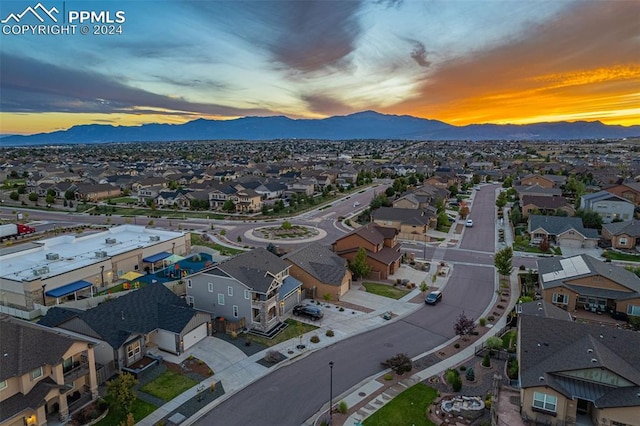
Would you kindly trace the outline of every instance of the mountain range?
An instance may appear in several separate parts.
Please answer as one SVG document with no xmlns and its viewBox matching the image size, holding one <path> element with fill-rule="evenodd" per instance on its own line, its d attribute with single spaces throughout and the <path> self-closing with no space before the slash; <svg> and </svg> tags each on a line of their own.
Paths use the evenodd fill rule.
<svg viewBox="0 0 640 426">
<path fill-rule="evenodd" d="M 477 124 L 462 126 L 455 126 L 439 121 L 408 116 L 388 115 L 370 111 L 366 111 L 344 116 L 334 116 L 323 119 L 293 119 L 282 116 L 258 117 L 247 117 L 230 120 L 215 120 L 199 119 L 182 124 L 146 124 L 138 126 L 118 126 L 93 124 L 74 126 L 66 130 L 30 135 L 15 135 L 2 137 L 1 146 L 17 146 L 63 144 L 92 144 L 116 142 L 150 142 L 196 140 L 263 140 L 286 139 L 313 139 L 336 140 L 364 139 L 429 140 L 560 140 L 624 138 L 640 136 L 640 125 L 630 126 L 606 125 L 598 121 L 559 122 L 518 125 Z"/>
</svg>

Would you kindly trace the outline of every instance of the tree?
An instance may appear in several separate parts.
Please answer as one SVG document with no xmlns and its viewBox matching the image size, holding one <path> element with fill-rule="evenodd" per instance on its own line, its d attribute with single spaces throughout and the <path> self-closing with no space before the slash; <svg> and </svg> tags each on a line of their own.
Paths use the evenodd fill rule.
<svg viewBox="0 0 640 426">
<path fill-rule="evenodd" d="M 281 229 L 285 230 L 289 230 L 292 229 L 292 224 L 288 221 L 284 221 L 281 226 Z"/>
<path fill-rule="evenodd" d="M 38 201 L 38 195 L 35 193 L 30 193 L 28 196 L 29 201 L 36 202 Z"/>
<path fill-rule="evenodd" d="M 507 202 L 507 197 L 506 192 L 503 192 L 501 191 L 498 196 L 496 200 L 496 206 L 500 209 L 504 208 L 506 206 Z"/>
<path fill-rule="evenodd" d="M 475 329 L 475 325 L 474 320 L 467 317 L 463 311 L 457 319 L 454 324 L 454 328 L 455 334 L 463 338 L 472 333 Z"/>
<path fill-rule="evenodd" d="M 520 208 L 517 206 L 513 206 L 510 211 L 510 216 L 511 222 L 515 225 L 516 225 L 520 222 L 522 218 L 522 214 Z"/>
<path fill-rule="evenodd" d="M 509 246 L 501 250 L 496 253 L 494 259 L 494 263 L 497 270 L 500 275 L 506 276 L 510 275 L 513 269 L 512 261 L 513 259 L 513 249 Z"/>
<path fill-rule="evenodd" d="M 576 216 L 581 218 L 585 228 L 598 229 L 598 230 L 602 228 L 603 221 L 602 220 L 602 216 L 598 213 L 592 210 L 577 209 Z"/>
<path fill-rule="evenodd" d="M 393 197 L 391 196 L 395 195 L 395 190 L 391 185 L 389 188 L 388 186 L 386 190 L 385 191 L 385 195 L 388 197 Z"/>
<path fill-rule="evenodd" d="M 472 179 L 473 184 L 476 185 L 480 183 L 481 181 L 481 177 L 477 174 L 473 174 Z"/>
<path fill-rule="evenodd" d="M 55 197 L 53 195 L 47 194 L 45 200 L 47 204 L 54 204 L 55 202 Z"/>
<path fill-rule="evenodd" d="M 273 243 L 269 243 L 266 248 L 266 250 L 274 254 L 276 254 L 277 249 L 275 245 Z"/>
<path fill-rule="evenodd" d="M 443 227 L 446 227 L 450 225 L 450 221 L 445 211 L 441 212 L 437 215 L 437 228 L 439 229 Z"/>
<path fill-rule="evenodd" d="M 412 370 L 412 361 L 407 354 L 400 353 L 380 363 L 383 367 L 392 369 L 396 374 L 403 374 L 404 372 L 408 372 Z"/>
<path fill-rule="evenodd" d="M 67 200 L 72 200 L 75 198 L 75 194 L 74 191 L 70 190 L 66 190 L 68 191 L 65 191 L 64 198 Z"/>
<path fill-rule="evenodd" d="M 362 277 L 366 277 L 369 273 L 371 268 L 367 261 L 367 255 L 365 249 L 362 247 L 360 247 L 357 253 L 354 257 L 349 263 L 349 267 L 352 272 L 356 278 Z"/>
<path fill-rule="evenodd" d="M 507 176 L 503 182 L 502 187 L 505 188 L 509 188 L 511 187 L 513 182 L 513 178 L 511 176 Z"/>
<path fill-rule="evenodd" d="M 456 196 L 458 193 L 459 192 L 458 187 L 457 185 L 453 184 L 448 189 L 450 193 L 451 197 L 456 197 Z"/>
<path fill-rule="evenodd" d="M 466 205 L 465 205 L 461 207 L 459 211 L 460 216 L 462 219 L 466 219 L 466 218 L 469 214 L 469 207 Z"/>
<path fill-rule="evenodd" d="M 487 347 L 491 352 L 497 350 L 501 348 L 503 344 L 502 339 L 496 336 L 492 336 L 487 339 L 485 343 Z"/>
<path fill-rule="evenodd" d="M 132 375 L 128 373 L 122 373 L 117 377 L 107 382 L 107 388 L 105 397 L 111 409 L 120 411 L 122 413 L 128 413 L 133 402 L 137 397 L 136 393 L 133 389 L 134 386 L 138 384 L 138 380 Z"/>
<path fill-rule="evenodd" d="M 540 241 L 539 248 L 543 253 L 545 252 L 548 252 L 550 248 L 550 245 L 547 236 L 546 236 Z"/>
<path fill-rule="evenodd" d="M 17 191 L 12 191 L 10 194 L 10 199 L 15 200 L 13 201 L 18 201 L 19 199 L 19 195 Z"/>
<path fill-rule="evenodd" d="M 222 207 L 222 210 L 228 212 L 235 212 L 236 210 L 236 206 L 234 202 L 231 200 L 229 199 L 225 201 Z"/>
</svg>

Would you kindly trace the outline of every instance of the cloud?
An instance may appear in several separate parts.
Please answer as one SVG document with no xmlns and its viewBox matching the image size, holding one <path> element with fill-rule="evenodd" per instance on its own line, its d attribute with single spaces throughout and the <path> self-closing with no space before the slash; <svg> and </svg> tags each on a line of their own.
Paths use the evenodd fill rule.
<svg viewBox="0 0 640 426">
<path fill-rule="evenodd" d="M 638 18 L 640 9 L 637 2 L 579 2 L 543 24 L 529 27 L 518 35 L 472 54 L 446 61 L 430 68 L 430 72 L 422 76 L 414 97 L 386 109 L 396 112 L 401 111 L 425 116 L 454 117 L 460 119 L 493 120 L 497 117 L 520 117 L 537 115 L 540 111 L 532 111 L 533 103 L 541 103 L 534 108 L 562 110 L 576 108 L 571 98 L 580 84 L 607 84 L 613 82 L 628 86 L 627 93 L 634 89 L 630 86 L 638 83 L 630 75 L 638 76 L 639 59 Z M 602 72 L 607 68 L 612 72 Z"/>
<path fill-rule="evenodd" d="M 215 104 L 192 102 L 181 97 L 172 97 L 150 92 L 127 85 L 115 79 L 94 72 L 67 68 L 9 54 L 3 52 L 0 56 L 0 61 L 3 65 L 0 69 L 0 87 L 2 94 L 0 101 L 0 109 L 4 112 L 61 112 L 84 113 L 90 112 L 113 113 L 117 112 L 143 114 L 149 112 L 156 114 L 189 114 L 194 113 L 219 116 L 272 115 L 272 111 L 260 108 L 244 109 Z"/>
<path fill-rule="evenodd" d="M 326 95 L 316 93 L 314 94 L 306 94 L 301 96 L 301 99 L 306 103 L 309 110 L 321 114 L 329 116 L 334 115 L 345 115 L 354 112 L 353 108 L 338 100 Z"/>
<path fill-rule="evenodd" d="M 427 60 L 427 53 L 424 44 L 416 40 L 412 40 L 413 48 L 412 53 L 411 51 L 411 56 L 420 67 L 428 68 L 431 64 L 431 62 Z"/>
</svg>

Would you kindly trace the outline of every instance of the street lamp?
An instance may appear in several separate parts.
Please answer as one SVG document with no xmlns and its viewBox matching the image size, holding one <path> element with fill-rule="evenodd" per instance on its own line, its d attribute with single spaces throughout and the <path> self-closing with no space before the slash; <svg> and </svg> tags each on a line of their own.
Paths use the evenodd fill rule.
<svg viewBox="0 0 640 426">
<path fill-rule="evenodd" d="M 334 362 L 330 360 L 329 364 L 330 368 L 330 395 L 329 416 L 329 425 L 332 425 L 332 402 L 333 396 L 332 392 L 333 388 L 332 384 L 333 370 Z"/>
<path fill-rule="evenodd" d="M 43 284 L 42 285 L 42 292 L 43 306 L 46 306 L 45 289 L 45 288 L 47 284 L 45 283 Z"/>
</svg>

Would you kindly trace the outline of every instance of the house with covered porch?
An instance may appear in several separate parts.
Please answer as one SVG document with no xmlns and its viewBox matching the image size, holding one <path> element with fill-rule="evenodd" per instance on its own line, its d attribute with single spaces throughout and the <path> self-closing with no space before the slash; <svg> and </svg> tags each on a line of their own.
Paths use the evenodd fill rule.
<svg viewBox="0 0 640 426">
<path fill-rule="evenodd" d="M 568 258 L 555 257 L 538 259 L 537 266 L 539 273 L 539 283 L 542 295 L 544 300 L 570 312 L 577 313 L 582 310 L 598 313 L 620 312 L 632 316 L 640 316 L 640 279 L 633 273 L 624 268 L 611 263 L 606 263 L 585 254 Z"/>
<path fill-rule="evenodd" d="M 220 321 L 236 323 L 244 323 L 244 327 L 264 333 L 270 332 L 282 323 L 282 317 L 300 302 L 302 282 L 289 275 L 291 265 L 272 253 L 263 248 L 257 248 L 251 251 L 241 254 L 187 277 L 186 299 L 188 304 L 199 310 L 210 312 Z"/>
</svg>

